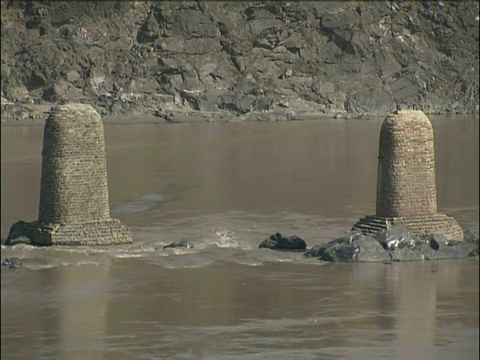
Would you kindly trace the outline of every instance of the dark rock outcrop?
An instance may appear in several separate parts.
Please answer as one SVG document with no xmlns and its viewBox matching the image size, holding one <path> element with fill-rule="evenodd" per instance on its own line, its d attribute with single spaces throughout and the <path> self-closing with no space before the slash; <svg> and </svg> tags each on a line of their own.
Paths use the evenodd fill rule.
<svg viewBox="0 0 480 360">
<path fill-rule="evenodd" d="M 163 247 L 163 249 L 170 248 L 182 247 L 189 248 L 194 248 L 194 244 L 191 243 L 187 241 L 180 241 L 178 242 L 173 242 Z"/>
<path fill-rule="evenodd" d="M 45 116 L 34 107 L 53 105 L 62 101 L 90 103 L 103 115 L 146 115 L 200 111 L 212 118 L 255 120 L 258 116 L 269 121 L 279 121 L 311 114 L 341 117 L 353 117 L 365 115 L 386 115 L 400 104 L 405 108 L 417 107 L 427 113 L 479 113 L 479 41 L 478 2 L 322 2 L 318 1 L 268 2 L 211 2 L 138 1 L 66 2 L 1 1 L 1 37 L 2 55 L 1 77 L 2 121 Z M 264 113 L 288 111 L 289 116 L 268 116 Z M 7 103 L 29 105 L 26 111 Z"/>
<path fill-rule="evenodd" d="M 480 249 L 478 245 L 480 242 L 480 237 L 479 232 L 477 229 L 476 231 L 472 229 L 466 229 L 464 232 L 464 241 L 475 244 L 477 244 L 476 248 L 468 255 L 473 256 L 479 256 Z"/>
<path fill-rule="evenodd" d="M 302 250 L 306 249 L 306 244 L 304 240 L 295 235 L 289 236 L 282 236 L 279 232 L 273 234 L 269 237 L 259 244 L 259 248 L 263 248 L 289 250 Z"/>
<path fill-rule="evenodd" d="M 6 245 L 27 244 L 31 245 L 35 235 L 36 230 L 38 226 L 38 222 L 26 222 L 21 220 L 11 226 L 9 233 L 6 240 Z"/>
<path fill-rule="evenodd" d="M 23 268 L 23 264 L 19 259 L 15 257 L 10 257 L 12 258 L 7 258 L 3 260 L 2 259 L 1 266 L 7 267 L 11 269 L 21 269 Z"/>
<path fill-rule="evenodd" d="M 333 262 L 381 262 L 427 260 L 450 259 L 457 259 L 478 256 L 479 252 L 479 233 L 472 230 L 465 230 L 464 241 L 450 241 L 441 236 L 434 236 L 423 238 L 410 234 L 404 225 L 395 225 L 391 228 L 372 235 L 365 235 L 358 231 L 351 231 L 336 239 L 326 243 L 317 245 L 307 251 L 305 255 L 309 257 L 317 257 L 321 260 Z"/>
</svg>

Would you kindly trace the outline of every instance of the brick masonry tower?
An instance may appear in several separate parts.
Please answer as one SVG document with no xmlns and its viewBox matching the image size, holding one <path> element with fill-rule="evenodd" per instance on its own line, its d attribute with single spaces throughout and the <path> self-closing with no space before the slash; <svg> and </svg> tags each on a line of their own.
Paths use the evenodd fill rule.
<svg viewBox="0 0 480 360">
<path fill-rule="evenodd" d="M 105 147 L 103 126 L 100 116 L 92 106 L 84 104 L 69 104 L 53 107 L 45 125 L 42 158 L 42 170 L 39 215 L 38 221 L 28 224 L 29 231 L 26 235 L 34 245 L 103 245 L 132 243 L 131 231 L 118 220 L 110 218 Z"/>
<path fill-rule="evenodd" d="M 434 138 L 433 128 L 429 119 L 422 111 L 412 110 L 404 110 L 387 116 L 382 125 L 380 134 L 377 181 L 376 215 L 360 219 L 352 228 L 370 234 L 386 228 L 390 224 L 402 223 L 406 225 L 409 231 L 423 237 L 428 237 L 434 235 L 441 235 L 450 240 L 463 240 L 463 231 L 454 218 L 437 213 L 437 201 L 435 171 Z"/>
<path fill-rule="evenodd" d="M 79 104 L 59 106 L 52 109 L 52 113 L 45 126 L 42 159 L 42 171 L 39 216 L 39 221 L 46 223 L 56 223 L 60 224 L 79 223 L 109 219 L 110 215 L 108 199 L 108 190 L 103 126 L 100 117 L 92 107 L 88 105 Z"/>
</svg>

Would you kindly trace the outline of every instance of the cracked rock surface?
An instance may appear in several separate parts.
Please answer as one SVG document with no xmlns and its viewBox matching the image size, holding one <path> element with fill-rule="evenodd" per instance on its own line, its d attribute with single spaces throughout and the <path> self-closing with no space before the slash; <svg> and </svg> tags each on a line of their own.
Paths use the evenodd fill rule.
<svg viewBox="0 0 480 360">
<path fill-rule="evenodd" d="M 478 2 L 238 2 L 176 2 L 172 1 L 100 2 L 30 2 L 2 1 L 1 6 L 1 92 L 2 122 L 26 119 L 36 120 L 45 118 L 49 106 L 63 102 L 87 102 L 103 115 L 155 116 L 175 122 L 183 115 L 201 112 L 207 119 L 281 121 L 312 115 L 339 117 L 383 116 L 400 105 L 404 108 L 418 108 L 427 113 L 479 113 L 479 39 Z"/>
</svg>

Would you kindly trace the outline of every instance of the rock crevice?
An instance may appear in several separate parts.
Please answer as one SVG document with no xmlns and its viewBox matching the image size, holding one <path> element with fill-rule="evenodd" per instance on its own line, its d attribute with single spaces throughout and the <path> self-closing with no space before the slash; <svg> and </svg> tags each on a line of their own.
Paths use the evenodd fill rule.
<svg viewBox="0 0 480 360">
<path fill-rule="evenodd" d="M 479 71 L 478 2 L 400 2 L 390 5 L 385 2 L 269 2 L 260 4 L 252 2 L 112 2 L 20 2 L 2 1 L 1 41 L 2 45 L 1 89 L 3 121 L 34 117 L 31 106 L 56 104 L 61 101 L 90 103 L 101 115 L 152 115 L 178 111 L 218 111 L 231 118 L 241 114 L 259 114 L 287 108 L 297 117 L 310 113 L 336 117 L 385 116 L 399 104 L 407 108 L 417 107 L 427 113 L 479 113 Z"/>
</svg>

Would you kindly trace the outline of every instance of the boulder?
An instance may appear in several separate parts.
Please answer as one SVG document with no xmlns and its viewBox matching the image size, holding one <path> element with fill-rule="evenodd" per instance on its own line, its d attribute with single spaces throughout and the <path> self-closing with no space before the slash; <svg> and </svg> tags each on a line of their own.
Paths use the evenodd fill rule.
<svg viewBox="0 0 480 360">
<path fill-rule="evenodd" d="M 367 236 L 358 231 L 350 231 L 338 238 L 327 243 L 314 246 L 314 247 L 306 252 L 305 256 L 310 257 L 317 257 L 321 260 L 333 262 L 386 262 L 390 261 L 390 257 L 378 240 L 370 236 Z"/>
<path fill-rule="evenodd" d="M 23 264 L 19 259 L 15 257 L 10 257 L 12 258 L 7 258 L 3 260 L 2 259 L 1 266 L 7 267 L 11 269 L 19 269 L 23 268 Z"/>
<path fill-rule="evenodd" d="M 170 248 L 183 247 L 190 248 L 194 248 L 194 244 L 191 243 L 187 241 L 180 241 L 178 242 L 173 242 L 163 247 L 163 249 Z"/>
<path fill-rule="evenodd" d="M 410 233 L 405 225 L 397 224 L 373 235 L 365 235 L 357 230 L 348 232 L 336 239 L 326 243 L 317 245 L 307 251 L 305 257 L 316 257 L 321 260 L 333 262 L 379 262 L 388 263 L 392 261 L 407 261 L 453 259 L 460 259 L 479 255 L 479 233 L 469 229 L 464 231 L 464 241 L 450 241 L 440 234 L 422 238 Z"/>
<path fill-rule="evenodd" d="M 469 254 L 470 257 L 479 256 L 480 250 L 480 237 L 478 227 L 476 230 L 472 229 L 466 229 L 464 232 L 464 243 L 466 243 L 471 244 L 473 249 Z"/>
<path fill-rule="evenodd" d="M 36 227 L 36 222 L 26 222 L 21 220 L 11 226 L 5 245 L 28 244 L 32 244 L 32 239 L 34 238 L 34 234 Z"/>
<path fill-rule="evenodd" d="M 290 250 L 302 250 L 306 249 L 306 244 L 304 240 L 295 235 L 283 237 L 281 233 L 276 233 L 269 236 L 271 237 L 266 238 L 263 242 L 259 244 L 259 248 L 279 249 Z"/>
</svg>

